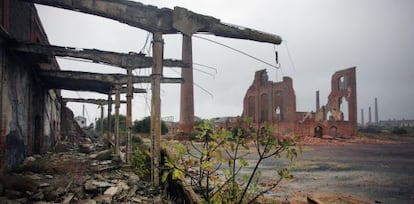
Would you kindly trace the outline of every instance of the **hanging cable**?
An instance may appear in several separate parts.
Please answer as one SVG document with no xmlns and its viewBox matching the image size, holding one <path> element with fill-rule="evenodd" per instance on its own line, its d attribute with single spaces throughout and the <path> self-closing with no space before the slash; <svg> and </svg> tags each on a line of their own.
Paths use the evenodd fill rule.
<svg viewBox="0 0 414 204">
<path fill-rule="evenodd" d="M 196 65 L 202 67 L 208 68 L 214 70 L 216 74 L 218 73 L 217 68 L 216 68 L 209 66 L 197 63 L 193 62 L 193 65 Z"/>
<path fill-rule="evenodd" d="M 282 41 L 286 43 L 284 43 L 286 48 L 289 59 L 293 69 L 294 73 L 296 73 L 296 69 L 294 64 L 293 61 L 290 51 L 288 47 L 287 42 L 286 40 L 284 40 Z"/>
<path fill-rule="evenodd" d="M 199 88 L 205 92 L 209 95 L 210 95 L 213 100 L 214 96 L 214 95 L 204 88 L 197 84 L 198 83 L 193 82 L 194 85 Z M 169 69 L 176 73 L 180 75 L 180 73 L 176 70 L 173 68 L 171 69 Z"/>
<path fill-rule="evenodd" d="M 198 69 L 193 67 L 193 69 L 197 71 L 205 74 L 211 76 L 215 81 L 215 75 L 212 74 L 208 72 Z"/>
<path fill-rule="evenodd" d="M 249 57 L 255 60 L 265 64 L 271 67 L 276 68 L 277 68 L 276 66 L 271 64 L 254 56 L 242 51 L 237 49 L 224 44 L 213 40 L 196 35 L 192 35 L 197 38 L 198 38 L 214 43 L 222 46 L 232 50 Z"/>
<path fill-rule="evenodd" d="M 148 42 L 150 34 L 150 32 L 147 32 L 147 34 L 145 42 L 139 53 L 146 54 L 144 52 Z"/>
<path fill-rule="evenodd" d="M 275 75 L 275 79 L 277 83 L 279 81 L 278 76 L 279 69 L 282 72 L 281 67 L 281 64 L 279 62 L 279 57 L 277 49 L 276 51 L 276 47 L 274 44 L 273 49 L 274 47 L 275 59 L 276 66 Z M 283 73 L 282 73 L 282 77 L 283 77 Z"/>
</svg>

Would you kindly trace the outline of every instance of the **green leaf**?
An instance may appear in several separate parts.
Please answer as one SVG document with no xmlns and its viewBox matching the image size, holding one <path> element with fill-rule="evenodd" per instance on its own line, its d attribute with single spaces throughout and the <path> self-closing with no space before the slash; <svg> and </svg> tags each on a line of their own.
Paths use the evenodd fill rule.
<svg viewBox="0 0 414 204">
<path fill-rule="evenodd" d="M 246 160 L 242 157 L 240 158 L 239 159 L 240 165 L 244 167 L 248 166 L 249 164 L 247 160 Z"/>
<path fill-rule="evenodd" d="M 172 172 L 170 171 L 165 171 L 162 175 L 161 179 L 162 183 L 165 183 L 168 177 L 168 175 Z"/>
<path fill-rule="evenodd" d="M 177 169 L 174 169 L 172 173 L 172 179 L 175 180 L 180 179 L 178 178 L 183 178 L 184 174 L 183 172 Z"/>
</svg>

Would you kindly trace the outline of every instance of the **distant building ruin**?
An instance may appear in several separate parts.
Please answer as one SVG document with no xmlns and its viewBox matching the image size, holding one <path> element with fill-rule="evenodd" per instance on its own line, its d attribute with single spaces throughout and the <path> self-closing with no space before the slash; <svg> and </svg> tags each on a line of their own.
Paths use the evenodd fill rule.
<svg viewBox="0 0 414 204">
<path fill-rule="evenodd" d="M 296 107 L 296 98 L 291 77 L 284 77 L 282 82 L 275 82 L 269 81 L 266 70 L 260 70 L 255 73 L 255 77 L 253 82 L 246 92 L 243 103 L 243 115 L 252 118 L 255 124 L 263 124 L 268 121 L 275 126 L 278 134 L 287 134 L 301 136 L 315 136 L 330 135 L 336 137 L 356 136 L 357 128 L 357 113 L 356 78 L 355 66 L 347 69 L 338 71 L 333 74 L 331 82 L 331 93 L 329 94 L 327 104 L 320 107 L 319 100 L 319 91 L 316 92 L 316 110 L 307 112 L 297 112 Z"/>
</svg>

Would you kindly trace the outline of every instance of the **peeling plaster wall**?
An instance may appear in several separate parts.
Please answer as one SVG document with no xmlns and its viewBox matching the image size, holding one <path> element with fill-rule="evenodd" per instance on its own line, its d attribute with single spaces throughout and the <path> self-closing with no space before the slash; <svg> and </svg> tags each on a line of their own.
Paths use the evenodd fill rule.
<svg viewBox="0 0 414 204">
<path fill-rule="evenodd" d="M 61 110 L 58 92 L 52 90 L 48 91 L 38 79 L 35 71 L 41 66 L 33 62 L 33 58 L 14 52 L 10 52 L 7 48 L 7 42 L 2 40 L 0 43 L 0 66 L 1 64 L 0 79 L 0 117 L 0 174 L 5 170 L 13 167 L 21 163 L 27 156 L 32 154 L 43 153 L 49 150 L 60 133 L 60 128 Z M 14 1 L 2 1 L 0 9 L 2 14 L 8 14 L 1 22 L 1 27 L 12 37 L 21 41 L 49 43 L 40 22 L 33 4 L 12 0 Z M 53 61 L 52 65 L 55 69 L 59 69 Z"/>
<path fill-rule="evenodd" d="M 4 163 L 6 167 L 11 166 L 15 163 L 23 161 L 26 155 L 29 115 L 30 99 L 30 95 L 28 87 L 30 87 L 30 75 L 21 68 L 21 64 L 15 61 L 9 60 L 7 64 L 10 67 L 14 67 L 14 69 L 4 69 L 2 83 L 3 87 L 2 102 L 2 128 L 1 133 L 2 141 L 5 141 L 4 158 Z"/>
</svg>

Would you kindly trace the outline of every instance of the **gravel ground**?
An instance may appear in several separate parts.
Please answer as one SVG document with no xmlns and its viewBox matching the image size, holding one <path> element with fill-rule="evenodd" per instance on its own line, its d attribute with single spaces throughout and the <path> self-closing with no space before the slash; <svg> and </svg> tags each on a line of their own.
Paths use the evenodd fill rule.
<svg viewBox="0 0 414 204">
<path fill-rule="evenodd" d="M 261 171 L 264 178 L 262 182 L 271 182 L 277 179 L 273 170 L 276 166 L 287 165 L 290 169 L 295 179 L 283 181 L 280 185 L 279 191 L 272 194 L 266 195 L 281 198 L 285 197 L 289 199 L 298 195 L 321 194 L 356 197 L 368 201 L 368 203 L 414 203 L 414 143 L 391 144 L 356 144 L 334 145 L 304 145 L 302 154 L 291 164 L 286 159 L 274 160 L 266 160 L 261 167 Z M 255 159 L 252 154 L 249 158 L 252 164 Z M 251 169 L 246 169 L 247 173 Z"/>
</svg>

